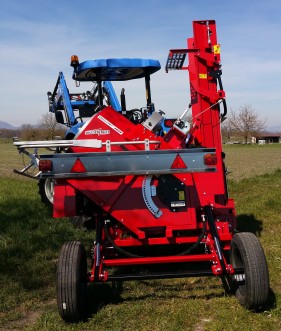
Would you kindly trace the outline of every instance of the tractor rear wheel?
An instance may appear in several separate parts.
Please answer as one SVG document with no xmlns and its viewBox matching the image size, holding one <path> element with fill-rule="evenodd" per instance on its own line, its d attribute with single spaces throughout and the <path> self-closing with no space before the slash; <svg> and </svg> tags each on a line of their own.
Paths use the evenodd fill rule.
<svg viewBox="0 0 281 331">
<path fill-rule="evenodd" d="M 57 297 L 57 302 L 59 313 L 63 320 L 67 322 L 77 322 L 84 319 L 86 317 L 87 301 L 87 263 L 85 249 L 82 243 L 78 241 L 71 241 L 73 242 L 68 242 L 63 245 L 59 257 L 57 267 L 57 281 L 56 285 Z"/>
<path fill-rule="evenodd" d="M 53 205 L 54 179 L 50 179 L 48 178 L 46 179 L 39 179 L 38 186 L 39 190 L 39 194 L 41 198 L 41 201 L 48 207 Z"/>
<path fill-rule="evenodd" d="M 268 299 L 269 291 L 269 278 L 267 264 L 263 249 L 257 237 L 252 233 L 247 232 L 236 233 L 231 241 L 230 258 L 230 262 L 234 268 L 243 268 L 245 273 L 234 275 L 232 279 L 235 293 L 238 300 L 242 306 L 252 310 L 260 310 L 265 307 Z"/>
</svg>

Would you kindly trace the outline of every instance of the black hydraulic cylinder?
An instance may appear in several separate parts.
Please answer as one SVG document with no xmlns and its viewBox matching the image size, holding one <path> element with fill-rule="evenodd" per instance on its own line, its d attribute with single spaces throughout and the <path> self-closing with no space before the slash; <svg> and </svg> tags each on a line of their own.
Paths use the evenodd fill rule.
<svg viewBox="0 0 281 331">
<path fill-rule="evenodd" d="M 102 231 L 102 223 L 103 221 L 102 216 L 102 212 L 100 211 L 98 211 L 96 217 L 96 234 L 95 253 L 95 265 L 94 274 L 95 280 L 99 280 L 99 274 L 101 255 L 101 249 Z"/>
<path fill-rule="evenodd" d="M 126 114 L 126 101 L 125 94 L 125 90 L 126 89 L 122 88 L 120 97 L 121 103 L 121 108 L 122 114 Z"/>
<path fill-rule="evenodd" d="M 220 243 L 219 238 L 218 232 L 216 227 L 214 218 L 213 217 L 211 206 L 205 206 L 204 209 L 205 210 L 207 219 L 211 234 L 214 240 L 218 256 L 221 263 L 223 270 L 225 267 L 223 257 L 223 255 Z"/>
</svg>

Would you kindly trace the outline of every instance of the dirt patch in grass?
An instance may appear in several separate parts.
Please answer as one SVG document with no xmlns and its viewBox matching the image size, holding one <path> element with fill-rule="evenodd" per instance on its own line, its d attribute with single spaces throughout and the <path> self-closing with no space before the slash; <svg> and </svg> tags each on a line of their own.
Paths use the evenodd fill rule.
<svg viewBox="0 0 281 331">
<path fill-rule="evenodd" d="M 210 318 L 205 318 L 201 320 L 198 324 L 198 325 L 195 326 L 194 331 L 202 331 L 206 330 L 205 326 L 212 321 Z"/>
<path fill-rule="evenodd" d="M 0 330 L 3 331 L 24 330 L 33 326 L 40 317 L 44 312 L 47 308 L 48 310 L 51 305 L 55 305 L 56 302 L 55 299 L 51 300 L 43 303 L 43 304 L 39 309 L 33 310 L 28 309 L 22 306 L 17 308 L 17 312 L 13 312 L 17 315 L 20 316 L 18 319 L 11 321 L 7 322 L 0 326 Z"/>
</svg>

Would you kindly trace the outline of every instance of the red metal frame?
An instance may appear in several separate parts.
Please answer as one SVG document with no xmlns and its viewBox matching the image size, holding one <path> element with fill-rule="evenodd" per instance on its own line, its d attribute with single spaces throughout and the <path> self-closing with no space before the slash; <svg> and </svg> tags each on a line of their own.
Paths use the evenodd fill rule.
<svg viewBox="0 0 281 331">
<path fill-rule="evenodd" d="M 193 123 L 189 139 L 174 126 L 165 137 L 159 137 L 139 124 L 133 124 L 121 114 L 108 107 L 97 113 L 83 129 L 77 139 L 88 139 L 88 132 L 103 131 L 103 136 L 95 137 L 113 142 L 124 141 L 138 141 L 147 139 L 160 142 L 152 147 L 155 151 L 189 148 L 215 148 L 217 159 L 216 172 L 189 172 L 189 164 L 186 165 L 186 171 L 170 175 L 155 176 L 149 175 L 106 176 L 83 178 L 60 178 L 55 183 L 54 218 L 77 215 L 76 201 L 78 195 L 84 196 L 96 205 L 98 212 L 94 214 L 96 225 L 96 240 L 93 267 L 89 275 L 89 282 L 111 280 L 108 270 L 113 267 L 162 264 L 168 266 L 172 264 L 201 263 L 210 262 L 211 275 L 233 274 L 234 270 L 227 260 L 225 253 L 229 251 L 231 241 L 236 224 L 236 218 L 233 200 L 228 198 L 222 152 L 220 124 L 221 119 L 219 103 L 226 97 L 224 91 L 218 88 L 217 78 L 220 74 L 220 50 L 217 40 L 215 21 L 193 21 L 194 36 L 187 41 L 188 49 L 170 50 L 166 70 L 177 69 L 188 70 L 189 75 Z M 168 190 L 178 190 L 179 201 L 184 205 L 175 207 L 167 206 L 165 194 L 160 192 L 160 186 L 165 187 L 165 181 L 170 181 Z M 145 149 L 141 144 L 131 144 L 125 147 L 119 144 L 112 146 L 112 152 L 121 153 L 125 150 L 132 151 Z M 69 152 L 78 153 L 89 152 L 89 148 L 71 147 Z M 175 159 L 173 167 L 185 167 Z M 146 185 L 156 192 L 145 193 Z M 152 213 L 153 207 L 162 212 L 158 215 Z M 161 254 L 156 247 L 164 247 L 165 253 Z M 183 66 L 186 54 L 189 62 L 188 66 Z M 189 248 L 193 245 L 197 248 L 194 252 Z M 106 146 L 101 150 L 106 153 Z M 182 253 L 178 250 L 183 246 Z"/>
</svg>

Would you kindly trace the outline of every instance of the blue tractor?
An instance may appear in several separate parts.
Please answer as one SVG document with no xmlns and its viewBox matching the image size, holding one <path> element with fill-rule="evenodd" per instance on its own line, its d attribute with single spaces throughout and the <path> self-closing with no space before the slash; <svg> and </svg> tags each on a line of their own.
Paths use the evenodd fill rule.
<svg viewBox="0 0 281 331">
<path fill-rule="evenodd" d="M 75 93 L 70 93 L 64 76 L 62 72 L 60 72 L 53 92 L 47 92 L 49 107 L 49 111 L 54 114 L 57 122 L 67 127 L 64 139 L 69 140 L 74 139 L 82 127 L 94 114 L 100 110 L 101 105 L 109 105 L 118 112 L 121 113 L 132 121 L 137 123 L 142 114 L 138 109 L 130 110 L 126 109 L 125 90 L 122 88 L 120 96 L 120 103 L 117 97 L 111 81 L 102 81 L 100 85 L 92 81 L 91 77 L 83 79 L 84 82 L 93 82 L 93 86 L 90 91 Z M 38 185 L 39 187 L 39 193 L 42 202 L 48 206 L 53 204 L 53 188 L 54 184 L 52 179 L 39 179 Z M 164 119 L 160 124 L 157 135 L 163 136 L 169 131 L 176 119 Z M 75 55 L 71 57 L 71 66 L 75 68 L 79 62 L 78 57 Z M 154 111 L 154 106 L 152 103 L 150 109 L 146 109 L 148 118 Z M 55 152 L 60 152 L 60 150 L 56 148 Z M 165 114 L 160 111 L 163 115 Z"/>
</svg>

